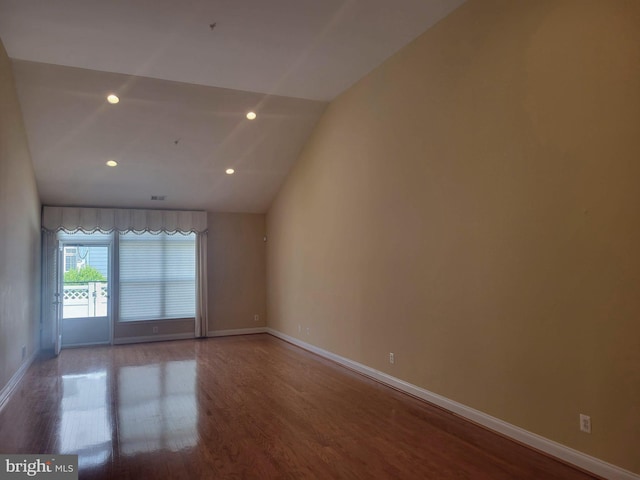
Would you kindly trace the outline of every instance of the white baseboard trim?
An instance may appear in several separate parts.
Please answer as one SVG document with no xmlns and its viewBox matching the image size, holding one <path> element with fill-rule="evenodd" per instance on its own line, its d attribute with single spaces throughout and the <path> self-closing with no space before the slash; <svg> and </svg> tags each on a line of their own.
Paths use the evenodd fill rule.
<svg viewBox="0 0 640 480">
<path fill-rule="evenodd" d="M 195 338 L 194 333 L 183 333 L 179 334 L 174 334 L 154 335 L 148 336 L 128 337 L 114 338 L 113 343 L 115 345 L 155 342 L 163 341 L 176 340 L 191 339 Z"/>
<path fill-rule="evenodd" d="M 479 411 L 450 399 L 404 381 L 380 371 L 325 350 L 270 328 L 265 328 L 267 333 L 328 359 L 380 382 L 431 403 L 487 428 L 587 471 L 611 480 L 640 480 L 640 475 L 634 473 L 578 451 Z"/>
<path fill-rule="evenodd" d="M 242 335 L 264 333 L 268 332 L 266 327 L 256 327 L 254 328 L 233 329 L 223 330 L 211 331 L 207 333 L 207 337 L 218 337 L 227 336 Z"/>
<path fill-rule="evenodd" d="M 10 379 L 7 383 L 0 391 L 0 413 L 4 407 L 7 403 L 27 371 L 37 356 L 40 351 L 36 350 L 30 356 L 19 368 Z"/>
</svg>

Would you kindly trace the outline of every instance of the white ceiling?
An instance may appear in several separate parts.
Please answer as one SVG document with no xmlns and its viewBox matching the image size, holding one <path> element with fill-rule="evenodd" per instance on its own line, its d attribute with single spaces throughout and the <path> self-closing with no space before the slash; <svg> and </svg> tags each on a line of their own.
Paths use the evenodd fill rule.
<svg viewBox="0 0 640 480">
<path fill-rule="evenodd" d="M 78 205 L 208 209 L 218 211 L 265 212 L 328 102 L 465 1 L 462 0 L 339 0 L 0 0 L 0 37 L 12 60 L 42 203 Z M 110 91 L 117 91 L 123 100 L 117 106 L 106 105 L 104 98 Z M 251 123 L 243 117 L 250 108 L 258 111 L 258 119 Z M 150 195 L 167 195 L 167 201 L 150 203 Z M 103 165 L 111 157 L 121 164 L 113 170 Z M 230 177 L 224 174 L 226 166 L 233 166 L 237 173 Z"/>
<path fill-rule="evenodd" d="M 41 200 L 46 204 L 128 207 L 203 209 L 222 211 L 265 212 L 325 106 L 325 102 L 275 96 L 89 70 L 14 60 L 13 66 Z M 104 98 L 111 91 L 117 91 L 122 99 L 118 105 L 109 105 Z M 245 113 L 254 109 L 259 117 L 253 121 L 246 120 Z M 151 195 L 167 195 L 164 202 L 150 201 Z M 110 158 L 120 163 L 115 169 L 104 165 Z M 224 173 L 229 166 L 237 172 L 230 177 Z"/>
</svg>

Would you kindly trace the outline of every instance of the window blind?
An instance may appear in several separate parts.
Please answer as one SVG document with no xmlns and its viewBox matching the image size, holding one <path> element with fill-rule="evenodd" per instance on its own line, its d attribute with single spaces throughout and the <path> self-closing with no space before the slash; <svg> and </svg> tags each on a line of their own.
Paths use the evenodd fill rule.
<svg viewBox="0 0 640 480">
<path fill-rule="evenodd" d="M 196 310 L 196 235 L 193 233 L 186 235 L 179 234 L 169 235 L 165 233 L 139 233 L 119 233 L 119 321 L 132 321 L 183 318 L 194 318 Z"/>
</svg>

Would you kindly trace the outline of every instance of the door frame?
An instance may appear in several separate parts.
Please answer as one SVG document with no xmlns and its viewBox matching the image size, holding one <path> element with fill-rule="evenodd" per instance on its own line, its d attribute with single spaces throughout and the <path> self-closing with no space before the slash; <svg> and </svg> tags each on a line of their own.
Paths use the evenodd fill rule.
<svg viewBox="0 0 640 480">
<path fill-rule="evenodd" d="M 56 354 L 58 354 L 62 348 L 69 348 L 98 345 L 112 345 L 114 332 L 113 297 L 113 278 L 114 269 L 113 252 L 114 254 L 113 238 L 107 240 L 103 238 L 93 240 L 89 238 L 84 238 L 76 240 L 68 239 L 59 239 L 57 248 L 56 285 L 57 306 L 56 313 Z M 108 339 L 103 342 L 93 342 L 81 343 L 64 346 L 62 335 L 62 324 L 64 320 L 64 301 L 63 297 L 64 293 L 64 248 L 69 246 L 82 247 L 107 247 L 107 311 L 106 320 L 108 324 Z M 104 317 L 78 317 L 82 319 L 99 318 L 106 318 Z"/>
</svg>

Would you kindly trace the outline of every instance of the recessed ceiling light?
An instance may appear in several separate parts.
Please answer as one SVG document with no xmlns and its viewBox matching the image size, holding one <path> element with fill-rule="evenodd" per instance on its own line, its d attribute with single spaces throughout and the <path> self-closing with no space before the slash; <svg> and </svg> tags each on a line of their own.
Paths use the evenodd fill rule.
<svg viewBox="0 0 640 480">
<path fill-rule="evenodd" d="M 233 168 L 229 168 L 225 170 L 226 174 L 230 175 L 234 174 L 235 170 Z"/>
<path fill-rule="evenodd" d="M 114 167 L 118 165 L 118 163 L 114 160 L 108 160 L 106 163 L 106 165 L 110 167 Z"/>
<path fill-rule="evenodd" d="M 252 120 L 256 119 L 257 115 L 255 112 L 251 111 L 247 113 L 246 116 L 247 119 Z"/>
<path fill-rule="evenodd" d="M 119 103 L 119 98 L 118 96 L 114 94 L 111 94 L 107 96 L 107 101 L 111 104 L 115 104 Z"/>
</svg>

